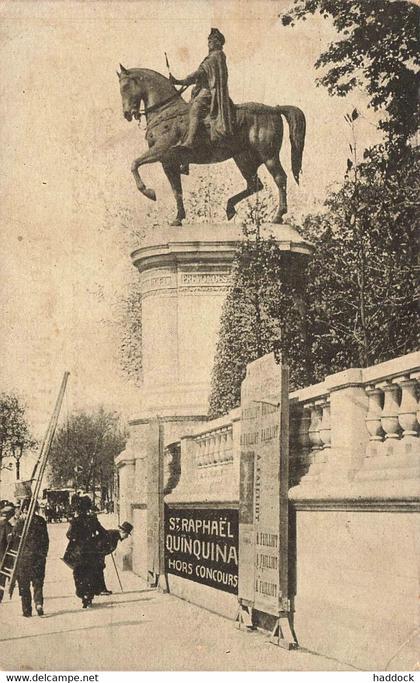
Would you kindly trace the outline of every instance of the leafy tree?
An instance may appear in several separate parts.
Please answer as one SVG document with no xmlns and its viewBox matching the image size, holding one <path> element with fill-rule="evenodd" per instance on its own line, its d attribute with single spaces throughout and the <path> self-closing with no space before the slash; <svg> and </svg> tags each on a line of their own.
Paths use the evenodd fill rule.
<svg viewBox="0 0 420 683">
<path fill-rule="evenodd" d="M 309 16 L 319 12 L 322 16 L 331 18 L 340 39 L 329 45 L 328 49 L 320 55 L 315 64 L 317 68 L 326 67 L 326 71 L 317 82 L 326 86 L 330 94 L 344 96 L 357 87 L 365 89 L 370 97 L 370 105 L 377 110 L 384 110 L 387 116 L 380 121 L 380 128 L 385 132 L 388 142 L 398 147 L 403 146 L 417 132 L 419 123 L 417 94 L 419 83 L 418 68 L 420 63 L 418 47 L 419 43 L 420 9 L 416 4 L 407 0 L 354 0 L 347 2 L 340 0 L 295 0 L 294 7 L 286 14 L 282 15 L 282 24 L 293 26 L 295 20 L 304 20 Z"/>
<path fill-rule="evenodd" d="M 263 239 L 259 233 L 260 221 L 270 214 L 268 197 L 258 208 L 258 216 L 252 208 L 249 217 L 252 228 L 247 227 L 247 239 L 241 244 L 234 263 L 234 281 L 223 308 L 210 397 L 210 417 L 221 415 L 239 404 L 241 383 L 245 375 L 247 363 L 272 350 L 290 366 L 291 388 L 322 380 L 326 375 L 351 367 L 365 367 L 409 352 L 417 348 L 419 343 L 417 316 L 416 269 L 417 264 L 416 241 L 419 166 L 417 153 L 413 150 L 398 162 L 393 158 L 392 163 L 383 148 L 375 148 L 365 153 L 365 160 L 358 165 L 354 143 L 346 176 L 340 189 L 329 194 L 322 212 L 307 217 L 299 229 L 316 248 L 308 266 L 306 291 L 299 281 L 299 269 L 292 270 L 290 279 L 285 281 L 285 274 L 290 267 L 272 238 Z M 357 118 L 356 111 L 347 119 L 352 128 Z"/>
<path fill-rule="evenodd" d="M 27 450 L 31 449 L 36 445 L 36 441 L 32 438 L 26 415 L 25 407 L 21 400 L 14 394 L 1 393 L 0 396 L 0 468 L 5 457 L 13 457 L 16 462 L 16 479 L 20 479 L 20 460 Z"/>
<path fill-rule="evenodd" d="M 118 302 L 118 315 L 119 335 L 120 339 L 119 352 L 120 365 L 125 375 L 132 381 L 135 386 L 141 386 L 142 378 L 142 309 L 140 280 L 137 273 L 135 277 L 131 278 L 131 282 L 128 291 L 125 296 L 121 296 Z"/>
<path fill-rule="evenodd" d="M 289 365 L 291 373 L 291 386 L 296 387 L 311 381 L 310 357 L 308 353 L 305 323 L 305 293 L 303 280 L 304 262 L 299 256 L 282 253 L 273 235 L 267 236 L 262 228 L 272 214 L 273 197 L 269 191 L 260 192 L 256 203 L 249 203 L 244 228 L 244 240 L 240 243 L 233 263 L 232 284 L 222 310 L 219 336 L 212 375 L 209 412 L 209 417 L 213 418 L 223 414 L 239 404 L 241 383 L 245 376 L 246 364 L 271 351 Z"/>
<path fill-rule="evenodd" d="M 365 153 L 365 160 L 358 166 L 351 163 L 342 187 L 328 196 L 325 205 L 325 212 L 307 217 L 302 228 L 307 237 L 315 244 L 315 251 L 309 267 L 308 278 L 309 321 L 316 378 L 320 380 L 326 374 L 354 366 L 365 367 L 404 354 L 418 347 L 417 303 L 418 287 L 416 279 L 417 262 L 416 239 L 418 224 L 419 159 L 415 150 L 397 163 L 394 158 L 391 165 L 383 149 L 375 148 Z"/>
<path fill-rule="evenodd" d="M 71 484 L 76 488 L 81 488 L 86 491 L 91 491 L 94 498 L 97 485 L 103 489 L 112 487 L 114 471 L 114 459 L 124 448 L 127 436 L 119 421 L 119 417 L 114 412 L 108 412 L 102 407 L 94 412 L 81 411 L 73 413 L 69 418 L 68 423 L 57 430 L 51 450 L 49 460 L 51 471 L 51 482 L 53 486 L 67 486 Z"/>
</svg>

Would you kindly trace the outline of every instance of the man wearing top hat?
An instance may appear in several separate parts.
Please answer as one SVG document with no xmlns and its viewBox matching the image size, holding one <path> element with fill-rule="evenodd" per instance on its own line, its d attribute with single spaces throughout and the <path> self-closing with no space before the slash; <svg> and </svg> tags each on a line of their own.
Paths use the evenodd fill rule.
<svg viewBox="0 0 420 683">
<path fill-rule="evenodd" d="M 189 115 L 189 125 L 187 138 L 178 146 L 184 149 L 191 150 L 197 141 L 197 135 L 201 122 L 210 113 L 210 135 L 212 142 L 219 142 L 233 134 L 233 125 L 232 104 L 229 97 L 228 86 L 228 71 L 223 47 L 225 39 L 222 33 L 216 28 L 212 28 L 208 38 L 208 44 L 209 54 L 201 63 L 196 71 L 183 79 L 177 79 L 170 75 L 171 83 L 188 86 L 195 84 L 192 94 Z"/>
</svg>

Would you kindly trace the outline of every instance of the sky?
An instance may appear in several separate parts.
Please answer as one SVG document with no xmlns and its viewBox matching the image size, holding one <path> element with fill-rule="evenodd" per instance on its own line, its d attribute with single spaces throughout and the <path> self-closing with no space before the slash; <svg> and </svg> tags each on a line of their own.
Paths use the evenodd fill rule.
<svg viewBox="0 0 420 683">
<path fill-rule="evenodd" d="M 77 2 L 71 0 L 12 2 L 0 1 L 0 143 L 1 155 L 0 180 L 1 354 L 0 391 L 16 390 L 26 398 L 32 420 L 42 431 L 51 412 L 64 369 L 71 373 L 65 411 L 102 404 L 134 417 L 140 403 L 140 390 L 127 383 L 118 365 L 118 331 L 115 320 L 118 297 L 125 294 L 135 276 L 119 215 L 129 215 L 141 233 L 150 202 L 136 190 L 130 171 L 131 160 L 147 149 L 143 131 L 123 119 L 116 69 L 120 62 L 127 67 L 147 67 L 166 74 L 164 51 L 168 53 L 173 73 L 180 78 L 194 70 L 207 53 L 207 34 L 214 25 L 225 34 L 231 98 L 236 102 L 256 101 L 268 104 L 292 104 L 304 110 L 308 126 L 302 180 L 298 189 L 289 175 L 289 205 L 296 215 L 320 206 L 329 187 L 343 178 L 351 135 L 343 117 L 356 106 L 362 112 L 357 131 L 360 147 L 378 142 L 375 113 L 366 109 L 367 98 L 358 90 L 345 99 L 330 97 L 325 89 L 314 84 L 318 75 L 313 65 L 320 52 L 336 37 L 329 22 L 315 17 L 294 27 L 283 27 L 277 15 L 287 10 L 292 0 L 176 0 Z M 145 167 L 143 176 L 156 191 L 163 225 L 168 221 L 170 189 L 159 165 Z M 242 189 L 243 181 L 228 161 L 233 180 L 233 194 Z M 194 169 L 184 183 L 186 194 L 198 171 Z M 284 168 L 289 169 L 287 142 L 284 149 Z"/>
</svg>

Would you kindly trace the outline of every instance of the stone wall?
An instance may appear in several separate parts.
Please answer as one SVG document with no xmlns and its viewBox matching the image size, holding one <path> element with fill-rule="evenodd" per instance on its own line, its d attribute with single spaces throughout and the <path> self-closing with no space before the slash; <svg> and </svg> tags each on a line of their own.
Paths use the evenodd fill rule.
<svg viewBox="0 0 420 683">
<path fill-rule="evenodd" d="M 417 572 L 420 454 L 419 450 L 417 406 L 420 353 L 411 354 L 367 369 L 353 369 L 327 377 L 324 382 L 292 393 L 290 397 L 290 580 L 296 635 L 301 646 L 364 669 L 412 669 L 415 664 L 416 603 L 418 588 Z M 165 501 L 169 507 L 235 507 L 239 503 L 240 410 L 236 410 L 218 420 L 165 427 L 165 478 L 167 490 Z M 131 514 L 136 526 L 133 554 L 133 570 L 145 577 L 147 499 L 141 438 L 137 437 L 131 460 L 126 454 L 119 457 L 121 505 L 127 507 L 131 499 Z M 174 594 L 233 619 L 236 609 L 236 597 L 169 574 L 168 585 Z M 133 423 L 133 439 L 141 427 Z"/>
<path fill-rule="evenodd" d="M 323 383 L 294 392 L 291 396 L 291 452 L 292 486 L 289 491 L 289 499 L 295 515 L 296 543 L 296 574 L 295 627 L 301 645 L 365 669 L 395 670 L 414 667 L 418 650 L 418 617 L 417 613 L 419 516 L 420 464 L 418 405 L 419 353 L 412 354 L 362 370 L 354 369 L 327 377 Z"/>
<path fill-rule="evenodd" d="M 296 513 L 296 569 L 295 628 L 300 645 L 365 670 L 390 670 L 413 669 L 418 658 L 418 609 L 416 596 L 418 592 L 418 543 L 419 533 L 418 514 L 396 510 L 390 504 L 388 510 L 368 508 L 354 501 L 346 505 L 346 509 L 337 509 L 339 505 L 324 505 L 314 509 L 301 503 L 301 507 Z"/>
</svg>

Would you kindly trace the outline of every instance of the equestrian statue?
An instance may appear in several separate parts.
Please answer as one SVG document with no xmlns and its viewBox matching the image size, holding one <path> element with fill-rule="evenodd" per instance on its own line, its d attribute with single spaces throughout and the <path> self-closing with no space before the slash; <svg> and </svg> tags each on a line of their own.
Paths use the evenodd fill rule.
<svg viewBox="0 0 420 683">
<path fill-rule="evenodd" d="M 183 202 L 181 174 L 189 174 L 189 164 L 213 164 L 233 158 L 246 182 L 246 189 L 230 198 L 227 203 L 226 212 L 229 221 L 236 214 L 235 206 L 242 200 L 261 190 L 263 186 L 257 174 L 258 169 L 263 163 L 274 179 L 279 191 L 279 201 L 274 223 L 281 223 L 287 210 L 286 175 L 279 158 L 283 135 L 282 114 L 288 122 L 291 147 L 291 161 L 293 176 L 298 184 L 301 170 L 306 125 L 304 113 L 296 106 L 269 106 L 253 102 L 234 105 L 229 97 L 227 64 L 223 46 L 226 39 L 218 29 L 212 28 L 208 40 L 209 52 L 196 71 L 183 79 L 176 79 L 170 74 L 169 79 L 151 69 L 135 68 L 127 69 L 121 65 L 118 74 L 124 116 L 128 121 L 137 120 L 144 114 L 147 122 L 146 137 L 149 150 L 133 161 L 131 168 L 138 190 L 151 200 L 156 201 L 155 191 L 145 185 L 139 173 L 139 167 L 160 161 L 170 184 L 177 204 L 177 215 L 171 225 L 180 226 L 186 215 Z M 181 98 L 182 93 L 189 85 L 194 85 L 190 103 Z M 178 92 L 174 85 L 183 86 Z"/>
</svg>

